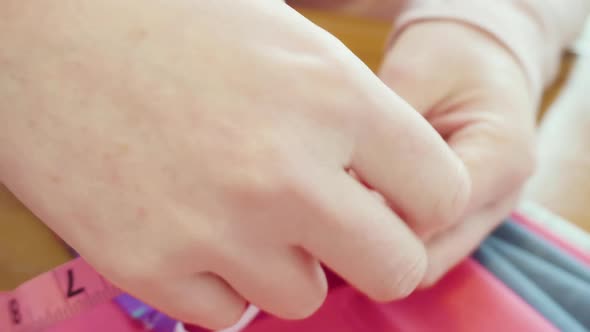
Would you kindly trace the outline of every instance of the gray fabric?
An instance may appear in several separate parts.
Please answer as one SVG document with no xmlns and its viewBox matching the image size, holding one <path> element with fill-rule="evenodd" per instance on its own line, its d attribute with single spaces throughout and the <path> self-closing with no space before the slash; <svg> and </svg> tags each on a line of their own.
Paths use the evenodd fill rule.
<svg viewBox="0 0 590 332">
<path fill-rule="evenodd" d="M 551 264 L 557 266 L 590 284 L 590 268 L 556 246 L 526 229 L 525 227 L 513 221 L 509 221 L 501 225 L 491 236 L 491 238 L 497 238 L 513 245 L 517 246 L 530 254 L 534 255 Z"/>
<path fill-rule="evenodd" d="M 577 276 L 526 251 L 510 243 L 491 237 L 488 241 L 489 245 L 510 262 L 513 266 L 518 267 L 519 271 L 534 283 L 575 319 L 590 330 L 590 283 L 586 282 Z"/>
<path fill-rule="evenodd" d="M 534 308 L 561 331 L 574 332 L 588 332 L 588 330 L 545 292 L 534 281 L 530 279 L 491 245 L 488 238 L 475 253 L 474 257 L 492 273 Z"/>
</svg>

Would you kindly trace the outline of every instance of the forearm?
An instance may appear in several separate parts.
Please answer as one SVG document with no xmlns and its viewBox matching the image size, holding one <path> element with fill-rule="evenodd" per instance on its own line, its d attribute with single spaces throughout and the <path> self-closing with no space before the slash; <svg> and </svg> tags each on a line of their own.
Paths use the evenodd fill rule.
<svg viewBox="0 0 590 332">
<path fill-rule="evenodd" d="M 574 39 L 581 28 L 585 18 L 590 11 L 590 0 L 547 0 L 543 1 L 529 0 L 451 0 L 441 1 L 427 0 L 421 1 L 415 0 L 405 8 L 396 24 L 396 34 L 401 33 L 405 28 L 414 23 L 427 20 L 450 20 L 460 22 L 480 30 L 496 40 L 510 51 L 519 62 L 525 71 L 531 84 L 531 89 L 536 97 L 540 96 L 542 90 L 555 76 L 558 66 L 561 53 Z"/>
</svg>

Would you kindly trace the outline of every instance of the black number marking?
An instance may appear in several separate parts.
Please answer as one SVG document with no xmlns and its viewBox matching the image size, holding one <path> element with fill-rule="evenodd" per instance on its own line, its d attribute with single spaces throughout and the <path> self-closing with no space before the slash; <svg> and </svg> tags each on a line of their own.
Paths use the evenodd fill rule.
<svg viewBox="0 0 590 332">
<path fill-rule="evenodd" d="M 68 283 L 67 296 L 69 298 L 73 297 L 82 293 L 85 291 L 85 287 L 81 287 L 76 289 L 74 287 L 74 274 L 72 269 L 68 269 L 67 272 Z"/>
<path fill-rule="evenodd" d="M 22 316 L 21 315 L 18 301 L 15 299 L 11 299 L 9 302 L 9 310 L 12 318 L 12 322 L 15 326 L 16 325 L 20 324 L 22 320 Z"/>
</svg>

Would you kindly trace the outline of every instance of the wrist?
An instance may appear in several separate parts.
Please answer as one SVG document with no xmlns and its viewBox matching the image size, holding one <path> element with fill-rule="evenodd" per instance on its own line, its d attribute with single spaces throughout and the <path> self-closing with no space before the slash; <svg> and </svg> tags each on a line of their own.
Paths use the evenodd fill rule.
<svg viewBox="0 0 590 332">
<path fill-rule="evenodd" d="M 424 105 L 417 103 L 418 109 L 450 109 L 469 100 L 488 100 L 493 104 L 501 100 L 504 105 L 511 104 L 508 108 L 522 110 L 532 119 L 540 98 L 530 93 L 526 73 L 510 52 L 495 40 L 484 33 L 460 22 L 446 21 L 424 21 L 410 26 L 397 36 L 394 43 L 383 64 L 382 77 L 395 77 L 394 82 L 414 82 L 409 84 L 428 92 L 429 85 L 446 87 L 439 89 L 429 88 L 439 92 L 433 99 L 442 101 L 435 106 L 431 103 Z"/>
<path fill-rule="evenodd" d="M 397 22 L 392 39 L 394 42 L 403 31 L 416 24 L 433 21 L 454 22 L 468 26 L 480 32 L 504 47 L 506 51 L 510 53 L 526 74 L 529 88 L 532 94 L 540 98 L 544 85 L 549 82 L 557 69 L 556 62 L 557 56 L 553 54 L 548 54 L 547 50 L 556 49 L 553 45 L 548 45 L 542 28 L 528 12 L 518 6 L 517 2 L 509 1 L 478 1 L 474 2 L 468 1 L 458 1 L 442 4 L 426 1 L 403 12 Z M 447 42 L 447 38 L 442 37 L 443 42 Z"/>
<path fill-rule="evenodd" d="M 444 72 L 448 73 L 450 68 L 455 68 L 455 73 L 460 73 L 462 77 L 474 75 L 474 80 L 478 80 L 478 76 L 491 76 L 481 73 L 492 73 L 496 71 L 501 72 L 512 79 L 517 78 L 522 81 L 523 90 L 527 90 L 528 83 L 526 73 L 513 54 L 500 42 L 484 31 L 471 25 L 455 21 L 434 20 L 419 22 L 413 24 L 397 34 L 390 51 L 399 58 L 403 51 L 404 63 L 425 64 L 430 64 L 434 63 L 438 66 L 443 66 L 447 68 Z"/>
</svg>

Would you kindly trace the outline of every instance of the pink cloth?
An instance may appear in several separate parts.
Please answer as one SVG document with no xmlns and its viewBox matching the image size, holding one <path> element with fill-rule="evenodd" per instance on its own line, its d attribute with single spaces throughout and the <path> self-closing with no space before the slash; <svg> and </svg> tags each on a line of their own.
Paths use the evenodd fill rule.
<svg viewBox="0 0 590 332">
<path fill-rule="evenodd" d="M 330 276 L 331 290 L 325 303 L 317 313 L 305 320 L 293 322 L 287 322 L 268 316 L 262 316 L 247 328 L 244 332 L 298 331 L 315 332 L 326 331 L 351 332 L 366 331 L 377 332 L 410 331 L 452 331 L 456 332 L 479 331 L 535 331 L 540 332 L 557 330 L 541 316 L 476 262 L 469 259 L 456 268 L 435 287 L 428 290 L 417 292 L 404 300 L 385 304 L 375 303 L 345 284 L 335 276 Z"/>
</svg>

